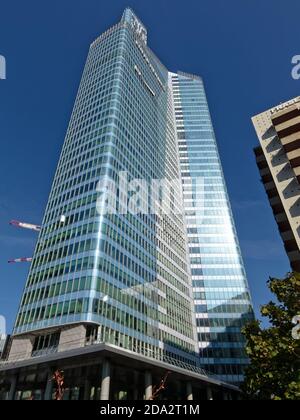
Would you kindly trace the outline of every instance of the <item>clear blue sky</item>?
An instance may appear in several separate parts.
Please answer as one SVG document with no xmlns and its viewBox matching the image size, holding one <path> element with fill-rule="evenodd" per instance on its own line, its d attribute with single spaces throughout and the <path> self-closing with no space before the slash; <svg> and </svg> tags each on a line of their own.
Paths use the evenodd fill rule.
<svg viewBox="0 0 300 420">
<path fill-rule="evenodd" d="M 5 56 L 7 61 L 7 80 L 0 81 L 0 313 L 6 316 L 9 330 L 12 326 L 28 270 L 28 265 L 7 265 L 8 258 L 32 255 L 36 237 L 34 233 L 15 229 L 7 225 L 11 218 L 39 223 L 41 220 L 90 42 L 119 19 L 125 6 L 131 6 L 149 29 L 149 45 L 171 71 L 181 70 L 201 75 L 204 79 L 240 240 L 256 311 L 270 297 L 265 283 L 269 276 L 283 276 L 290 268 L 267 199 L 260 182 L 252 151 L 257 142 L 250 120 L 251 116 L 283 101 L 299 95 L 300 82 L 291 78 L 291 57 L 300 53 L 299 0 L 188 0 L 114 1 L 96 0 L 31 0 L 21 1 L 12 0 L 1 3 L 0 24 L 0 54 Z"/>
</svg>

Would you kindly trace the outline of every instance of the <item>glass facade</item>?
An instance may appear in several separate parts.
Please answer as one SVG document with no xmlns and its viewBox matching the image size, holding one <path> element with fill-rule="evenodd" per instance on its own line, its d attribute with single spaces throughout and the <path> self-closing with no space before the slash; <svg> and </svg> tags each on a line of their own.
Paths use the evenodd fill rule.
<svg viewBox="0 0 300 420">
<path fill-rule="evenodd" d="M 173 95 L 184 198 L 192 277 L 201 365 L 218 376 L 222 380 L 229 382 L 240 382 L 243 378 L 243 369 L 247 363 L 247 359 L 244 348 L 245 344 L 241 329 L 253 317 L 253 313 L 250 295 L 227 192 L 203 83 L 199 77 L 182 73 L 172 74 Z"/>
<path fill-rule="evenodd" d="M 15 325 L 14 335 L 34 333 L 40 335 L 35 341 L 32 354 L 37 355 L 59 346 L 59 328 L 74 324 L 90 325 L 87 331 L 99 342 L 105 342 L 162 360 L 169 358 L 205 368 L 225 381 L 237 382 L 241 381 L 243 368 L 247 362 L 241 328 L 252 316 L 251 300 L 229 203 L 202 81 L 198 77 L 168 72 L 147 45 L 147 30 L 130 9 L 126 9 L 120 22 L 96 39 L 91 45 L 46 209 L 45 215 Z M 153 180 L 163 180 L 171 191 L 169 212 L 165 212 L 161 191 L 149 202 L 144 199 Z M 117 211 L 107 212 L 107 198 L 99 184 L 100 178 L 114 193 L 109 205 Z M 124 184 L 135 184 L 135 191 L 130 189 L 129 200 L 124 198 Z M 202 188 L 197 197 L 193 185 L 193 179 L 199 179 Z M 172 180 L 179 180 L 177 192 Z"/>
<path fill-rule="evenodd" d="M 192 288 L 187 255 L 184 216 L 178 211 L 182 206 L 181 195 L 173 195 L 171 214 L 163 214 L 161 201 L 157 200 L 158 213 L 142 214 L 138 212 L 110 213 L 98 209 L 101 191 L 97 191 L 99 179 L 108 179 L 120 186 L 120 173 L 126 172 L 128 180 L 142 179 L 150 183 L 154 179 L 165 179 L 169 182 L 180 175 L 171 97 L 169 73 L 147 46 L 147 31 L 133 13 L 127 8 L 121 21 L 98 38 L 91 45 L 50 195 L 34 256 L 15 326 L 14 334 L 21 334 L 39 330 L 44 332 L 55 327 L 78 323 L 87 323 L 98 326 L 97 340 L 161 359 L 165 356 L 196 365 L 196 330 L 193 312 Z M 58 342 L 57 337 L 45 336 L 34 347 L 35 351 L 45 350 L 45 342 Z M 123 202 L 121 187 L 116 192 L 117 205 Z"/>
</svg>

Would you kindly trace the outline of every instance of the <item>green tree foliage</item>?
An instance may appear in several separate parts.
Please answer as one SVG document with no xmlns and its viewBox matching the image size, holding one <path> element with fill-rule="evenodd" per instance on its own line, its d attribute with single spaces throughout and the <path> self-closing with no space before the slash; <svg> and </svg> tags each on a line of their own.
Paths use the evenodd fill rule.
<svg viewBox="0 0 300 420">
<path fill-rule="evenodd" d="M 300 273 L 290 273 L 287 278 L 282 280 L 272 278 L 268 281 L 268 285 L 271 291 L 277 298 L 277 303 L 271 302 L 261 308 L 261 312 L 263 316 L 269 318 L 270 324 L 269 328 L 263 329 L 259 321 L 252 322 L 245 327 L 243 332 L 247 340 L 247 345 L 246 349 L 251 363 L 246 372 L 246 377 L 242 388 L 247 398 L 253 399 L 274 400 L 300 400 L 300 339 L 294 339 L 292 336 L 292 331 L 295 326 L 292 321 L 295 316 L 300 314 Z"/>
</svg>

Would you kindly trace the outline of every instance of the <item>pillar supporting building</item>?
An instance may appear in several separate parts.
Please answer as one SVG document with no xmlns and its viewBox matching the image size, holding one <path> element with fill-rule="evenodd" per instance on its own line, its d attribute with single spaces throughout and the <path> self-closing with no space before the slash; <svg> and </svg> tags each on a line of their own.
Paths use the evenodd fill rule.
<svg viewBox="0 0 300 420">
<path fill-rule="evenodd" d="M 240 393 L 237 387 L 224 383 L 200 370 L 190 370 L 185 366 L 172 366 L 168 363 L 148 358 L 108 344 L 97 344 L 16 362 L 7 362 L 0 364 L 0 400 L 42 399 L 48 400 L 53 398 L 56 385 L 52 380 L 53 373 L 57 370 L 63 371 L 66 387 L 63 399 L 94 400 L 117 400 L 121 399 L 136 400 L 151 400 L 154 386 L 158 387 L 162 379 L 169 372 L 164 391 L 157 397 L 160 399 L 211 400 L 212 390 L 219 400 L 224 399 L 224 391 L 232 399 L 237 399 Z"/>
</svg>

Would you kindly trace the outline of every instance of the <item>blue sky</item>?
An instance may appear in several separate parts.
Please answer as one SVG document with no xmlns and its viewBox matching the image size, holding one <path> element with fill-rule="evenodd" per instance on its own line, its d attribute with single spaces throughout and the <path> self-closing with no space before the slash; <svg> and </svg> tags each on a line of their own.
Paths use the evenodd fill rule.
<svg viewBox="0 0 300 420">
<path fill-rule="evenodd" d="M 201 75 L 204 79 L 240 241 L 256 310 L 270 298 L 266 285 L 269 276 L 282 277 L 290 268 L 255 164 L 252 148 L 258 143 L 249 117 L 299 94 L 300 82 L 291 78 L 291 58 L 300 53 L 299 0 L 263 0 L 187 0 L 115 1 L 93 0 L 31 0 L 11 2 L 2 2 L 0 18 L 0 54 L 7 58 L 7 80 L 0 81 L 0 313 L 7 317 L 9 331 L 12 326 L 28 270 L 28 265 L 7 265 L 8 258 L 32 255 L 36 238 L 34 232 L 18 230 L 7 225 L 10 219 L 19 219 L 37 223 L 41 221 L 89 45 L 93 39 L 120 19 L 124 7 L 131 6 L 148 28 L 150 46 L 170 70 L 180 70 Z"/>
</svg>

